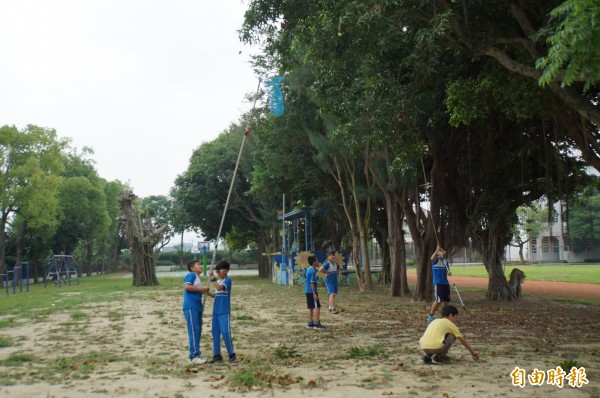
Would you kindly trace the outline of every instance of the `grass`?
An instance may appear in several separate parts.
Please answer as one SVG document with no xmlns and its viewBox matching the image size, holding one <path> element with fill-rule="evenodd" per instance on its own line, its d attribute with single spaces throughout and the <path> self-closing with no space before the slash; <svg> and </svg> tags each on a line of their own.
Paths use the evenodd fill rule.
<svg viewBox="0 0 600 398">
<path fill-rule="evenodd" d="M 0 336 L 0 348 L 4 348 L 9 347 L 13 345 L 13 340 L 9 337 Z"/>
<path fill-rule="evenodd" d="M 279 345 L 276 349 L 274 353 L 275 357 L 280 358 L 278 359 L 295 358 L 301 357 L 296 348 L 296 344 L 295 344 L 290 347 L 289 348 L 285 343 Z"/>
<path fill-rule="evenodd" d="M 385 351 L 382 347 L 378 346 L 372 346 L 364 348 L 357 346 L 352 346 L 349 350 L 346 357 L 353 359 L 376 358 L 385 358 L 387 355 Z"/>
<path fill-rule="evenodd" d="M 507 264 L 505 267 L 505 275 L 508 278 L 513 268 L 518 268 L 525 272 L 526 276 L 526 280 L 547 281 L 567 282 L 600 284 L 600 264 L 551 264 L 537 265 Z M 478 277 L 487 278 L 488 276 L 486 269 L 483 265 L 466 265 L 454 264 L 452 267 L 452 275 L 457 276 Z M 416 269 L 412 267 L 407 270 L 408 273 L 416 274 Z"/>
<path fill-rule="evenodd" d="M 31 354 L 23 353 L 15 353 L 10 355 L 7 359 L 0 361 L 0 365 L 5 366 L 19 366 L 24 363 L 29 363 L 37 361 L 38 359 L 37 357 Z"/>
</svg>

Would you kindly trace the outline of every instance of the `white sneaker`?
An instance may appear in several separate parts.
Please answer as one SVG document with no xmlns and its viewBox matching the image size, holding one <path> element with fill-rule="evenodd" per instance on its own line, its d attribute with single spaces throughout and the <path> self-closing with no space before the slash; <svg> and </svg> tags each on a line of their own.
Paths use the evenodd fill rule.
<svg viewBox="0 0 600 398">
<path fill-rule="evenodd" d="M 208 359 L 207 358 L 203 358 L 199 356 L 196 357 L 191 360 L 192 365 L 193 364 L 200 365 L 207 363 Z"/>
</svg>

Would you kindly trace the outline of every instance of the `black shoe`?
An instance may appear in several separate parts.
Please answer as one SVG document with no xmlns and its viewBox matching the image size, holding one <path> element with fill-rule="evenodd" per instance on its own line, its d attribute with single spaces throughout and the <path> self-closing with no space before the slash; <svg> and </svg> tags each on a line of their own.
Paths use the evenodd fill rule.
<svg viewBox="0 0 600 398">
<path fill-rule="evenodd" d="M 230 364 L 231 363 L 236 362 L 237 358 L 235 353 L 234 353 L 230 355 L 228 360 Z"/>
<path fill-rule="evenodd" d="M 452 362 L 450 360 L 447 356 L 443 355 L 435 355 L 432 359 L 434 363 L 444 364 L 448 364 Z"/>
<path fill-rule="evenodd" d="M 423 355 L 423 362 L 426 364 L 432 364 L 432 359 L 429 355 L 425 355 L 424 357 Z"/>
<path fill-rule="evenodd" d="M 222 362 L 223 360 L 222 356 L 220 355 L 214 355 L 212 359 L 211 358 L 210 363 Z"/>
</svg>

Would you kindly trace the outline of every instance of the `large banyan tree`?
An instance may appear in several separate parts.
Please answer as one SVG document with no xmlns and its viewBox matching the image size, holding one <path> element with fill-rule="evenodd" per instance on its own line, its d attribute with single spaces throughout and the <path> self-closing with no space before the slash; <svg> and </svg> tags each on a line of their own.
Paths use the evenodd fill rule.
<svg viewBox="0 0 600 398">
<path fill-rule="evenodd" d="M 154 286 L 159 284 L 156 274 L 155 265 L 155 256 L 154 249 L 169 226 L 165 224 L 155 228 L 150 216 L 143 216 L 139 213 L 135 203 L 136 195 L 132 192 L 127 190 L 122 192 L 119 197 L 119 204 L 122 214 L 118 219 L 124 224 L 124 232 L 131 249 L 131 258 L 133 270 L 133 286 Z"/>
<path fill-rule="evenodd" d="M 489 275 L 488 300 L 515 299 L 515 293 L 506 282 L 501 261 L 504 247 L 509 243 L 517 207 L 542 198 L 552 201 L 576 192 L 583 179 L 581 157 L 598 168 L 597 89 L 592 78 L 587 90 L 582 91 L 579 75 L 571 88 L 564 88 L 554 77 L 543 87 L 537 83 L 543 72 L 535 69 L 535 62 L 549 54 L 546 38 L 560 32 L 559 20 L 550 20 L 547 14 L 562 1 L 507 2 L 503 1 L 474 2 L 401 0 L 392 2 L 372 0 L 251 0 L 241 34 L 245 41 L 263 43 L 265 51 L 286 74 L 305 71 L 315 74 L 309 88 L 319 107 L 318 117 L 325 115 L 338 123 L 332 134 L 341 148 L 357 147 L 374 150 L 370 158 L 378 159 L 384 151 L 390 151 L 389 181 L 385 181 L 383 172 L 372 170 L 373 175 L 386 184 L 379 189 L 393 201 L 402 201 L 402 212 L 388 215 L 399 222 L 403 212 L 409 226 L 418 260 L 415 300 L 430 300 L 432 293 L 430 256 L 438 242 L 450 250 L 473 243 L 480 252 Z M 398 210 L 395 203 L 385 203 L 387 212 Z M 429 202 L 430 212 L 420 211 L 420 203 Z M 349 166 L 356 167 L 359 162 L 346 156 Z"/>
</svg>

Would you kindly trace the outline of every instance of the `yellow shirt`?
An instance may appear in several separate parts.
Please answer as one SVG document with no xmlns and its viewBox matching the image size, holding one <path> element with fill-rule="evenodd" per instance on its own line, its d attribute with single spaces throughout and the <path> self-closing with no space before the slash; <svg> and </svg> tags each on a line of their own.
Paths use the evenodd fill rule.
<svg viewBox="0 0 600 398">
<path fill-rule="evenodd" d="M 463 337 L 457 326 L 453 322 L 446 318 L 439 318 L 441 319 L 436 319 L 430 323 L 420 340 L 421 349 L 438 349 L 443 347 L 444 338 L 448 332 L 456 337 Z"/>
</svg>

